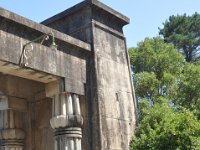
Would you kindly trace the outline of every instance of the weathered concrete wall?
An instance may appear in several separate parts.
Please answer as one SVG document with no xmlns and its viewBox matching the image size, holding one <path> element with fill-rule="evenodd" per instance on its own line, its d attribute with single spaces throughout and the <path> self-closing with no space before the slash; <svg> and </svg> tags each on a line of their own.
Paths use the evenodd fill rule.
<svg viewBox="0 0 200 150">
<path fill-rule="evenodd" d="M 48 26 L 70 35 L 86 42 L 91 43 L 92 51 L 88 56 L 86 66 L 87 70 L 86 75 L 87 79 L 86 86 L 86 94 L 87 118 L 84 129 L 88 134 L 83 136 L 87 137 L 87 141 L 83 139 L 84 143 L 89 143 L 82 149 L 89 150 L 108 150 L 115 149 L 128 150 L 129 148 L 128 144 L 133 133 L 135 126 L 136 119 L 135 116 L 134 95 L 130 75 L 130 70 L 128 60 L 128 54 L 124 37 L 122 27 L 129 22 L 128 18 L 101 3 L 95 0 L 91 1 L 85 1 L 53 17 L 46 20 L 42 23 Z"/>
<path fill-rule="evenodd" d="M 0 110 L 0 130 L 11 129 L 19 129 L 23 130 L 26 134 L 25 135 L 24 148 L 27 150 L 37 149 L 38 150 L 54 150 L 53 137 L 53 132 L 50 126 L 49 122 L 52 113 L 51 108 L 52 104 L 51 99 L 45 98 L 45 85 L 41 83 L 13 76 L 8 75 L 0 74 L 0 91 L 8 97 L 12 107 L 9 111 L 14 110 L 14 113 L 9 117 L 15 120 L 5 120 L 5 111 Z"/>
<path fill-rule="evenodd" d="M 99 99 L 99 105 L 101 118 L 102 132 L 102 149 L 129 149 L 128 144 L 133 133 L 135 125 L 135 116 L 133 100 L 130 78 L 129 74 L 129 70 L 127 62 L 124 40 L 117 37 L 116 36 L 104 31 L 96 26 L 94 33 L 100 35 L 94 38 L 95 43 L 97 70 L 97 79 Z M 111 40 L 113 42 L 107 42 Z"/>
<path fill-rule="evenodd" d="M 91 7 L 89 7 L 88 3 L 84 1 L 85 2 L 83 2 L 60 13 L 40 23 L 52 28 L 71 36 L 86 42 L 89 43 L 91 43 L 92 39 L 91 28 L 92 24 L 91 23 Z"/>
<path fill-rule="evenodd" d="M 87 150 L 110 150 L 114 149 L 123 150 L 129 150 L 128 146 L 130 139 L 135 127 L 135 118 L 134 93 L 131 82 L 130 71 L 128 60 L 128 54 L 122 28 L 125 25 L 129 22 L 128 18 L 99 2 L 95 0 L 83 2 L 43 22 L 44 25 L 36 23 L 0 8 L 0 68 L 3 64 L 2 61 L 11 63 L 19 66 L 20 58 L 25 44 L 34 39 L 42 35 L 53 32 L 55 36 L 55 40 L 58 47 L 54 49 L 50 47 L 51 43 L 51 39 L 42 44 L 38 41 L 33 43 L 32 60 L 30 64 L 25 68 L 20 69 L 32 69 L 32 74 L 37 73 L 51 75 L 56 79 L 64 80 L 64 88 L 60 92 L 62 93 L 56 93 L 59 98 L 52 101 L 60 105 L 59 112 L 59 116 L 53 116 L 59 126 L 59 117 L 63 117 L 61 112 L 68 107 L 61 108 L 61 101 L 69 102 L 69 99 L 62 99 L 61 95 L 79 95 L 81 114 L 79 117 L 83 117 L 84 121 L 82 132 L 82 149 Z M 27 135 L 25 149 L 49 150 L 53 149 L 53 134 L 49 122 L 51 115 L 51 100 L 45 97 L 45 82 L 41 83 L 15 77 L 9 78 L 9 82 L 5 80 L 5 76 L 0 74 L 0 90 L 9 95 L 10 94 L 18 98 L 24 95 L 23 99 L 27 101 L 27 108 L 20 111 L 28 111 L 24 117 L 24 127 Z M 74 141 L 68 137 L 67 133 L 64 137 L 65 142 Z M 80 133 L 81 134 L 80 126 L 75 125 L 70 127 L 79 127 Z M 11 81 L 16 84 L 12 87 Z M 58 140 L 64 140 L 60 136 Z M 63 129 L 59 127 L 58 131 Z M 15 71 L 19 70 L 18 66 Z M 65 120 L 67 116 L 65 113 Z"/>
<path fill-rule="evenodd" d="M 54 150 L 54 138 L 52 129 L 49 123 L 49 121 L 52 116 L 52 100 L 44 97 L 39 98 L 38 96 L 38 99 L 34 99 L 37 101 L 35 103 L 31 103 L 29 104 L 33 113 L 31 117 L 32 119 L 32 125 L 34 129 L 34 130 L 32 133 L 34 136 L 32 144 L 35 150 Z M 29 146 L 27 143 L 27 147 L 26 150 L 29 150 Z"/>
<path fill-rule="evenodd" d="M 81 113 L 84 119 L 86 117 L 85 98 L 81 95 L 85 95 L 86 73 L 86 59 L 91 50 L 90 45 L 79 40 L 45 26 L 36 23 L 0 8 L 0 63 L 0 72 L 20 76 L 23 71 L 27 75 L 21 77 L 30 78 L 39 81 L 45 76 L 52 75 L 60 80 L 64 80 L 64 86 L 59 90 L 80 95 Z M 17 108 L 17 114 L 23 113 L 23 117 L 17 119 L 18 123 L 23 121 L 23 125 L 20 126 L 20 134 L 15 135 L 21 138 L 24 138 L 21 134 L 25 134 L 25 144 L 24 148 L 27 150 L 33 149 L 42 150 L 54 150 L 54 136 L 49 122 L 52 116 L 52 100 L 45 97 L 45 85 L 41 83 L 41 88 L 39 87 L 40 83 L 20 78 L 13 76 L 6 80 L 6 76 L 2 75 L 0 82 L 0 89 L 7 95 L 12 94 L 8 98 L 8 102 L 13 105 L 9 104 L 9 108 L 2 108 L 0 113 L 4 115 L 0 117 L 1 121 L 6 119 L 12 122 L 14 121 L 5 115 L 11 108 L 13 113 Z M 52 41 L 50 40 L 42 44 L 38 41 L 32 43 L 33 50 L 31 56 L 31 63 L 24 67 L 20 67 L 20 60 L 24 45 L 38 37 L 50 33 L 53 32 L 55 37 L 55 41 L 58 46 L 56 50 L 50 47 Z M 22 150 L 22 145 L 24 139 L 20 139 L 21 141 L 14 140 L 19 144 L 19 150 Z M 9 142 L 9 136 L 0 139 Z M 1 126 L 2 131 L 8 132 L 5 126 Z M 23 107 L 19 107 L 20 101 L 23 100 Z M 18 131 L 18 129 L 13 129 L 9 128 L 9 131 Z M 7 125 L 7 120 L 2 123 Z M 49 83 L 47 80 L 43 83 Z M 87 131 L 83 134 L 87 135 Z M 0 147 L 3 148 L 1 143 Z M 2 100 L 0 96 L 0 101 Z M 38 77 L 38 79 L 34 78 Z"/>
<path fill-rule="evenodd" d="M 32 62 L 28 67 L 39 71 L 55 75 L 61 77 L 65 78 L 65 86 L 67 91 L 80 94 L 80 95 L 84 95 L 84 85 L 86 81 L 86 58 L 87 54 L 90 50 L 90 46 L 82 41 L 78 40 L 54 30 L 39 24 L 37 24 L 31 21 L 0 8 L 0 39 L 1 37 L 0 46 L 0 60 L 14 63 L 19 65 L 21 55 L 22 55 L 23 46 L 29 42 L 29 41 L 34 39 L 42 35 L 52 32 L 55 34 L 55 41 L 58 46 L 58 50 L 50 49 L 51 36 L 50 40 L 42 45 L 37 43 L 33 43 Z"/>
</svg>

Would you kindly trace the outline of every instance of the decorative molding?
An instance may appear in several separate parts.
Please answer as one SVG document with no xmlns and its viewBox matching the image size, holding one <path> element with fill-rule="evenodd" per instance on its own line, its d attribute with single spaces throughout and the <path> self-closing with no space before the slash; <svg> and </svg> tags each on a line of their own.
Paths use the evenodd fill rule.
<svg viewBox="0 0 200 150">
<path fill-rule="evenodd" d="M 21 124 L 22 118 L 20 117 L 22 113 L 14 110 L 8 109 L 6 110 L 0 110 L 0 146 L 0 150 L 23 150 L 25 139 L 25 133 L 22 129 L 22 122 Z M 16 118 L 18 119 L 13 119 Z"/>
<path fill-rule="evenodd" d="M 53 129 L 64 128 L 75 126 L 77 127 L 81 127 L 83 124 L 83 117 L 79 115 L 61 115 L 59 116 L 58 116 L 51 118 L 50 122 L 51 126 Z"/>
<path fill-rule="evenodd" d="M 76 94 L 74 94 L 66 92 L 62 92 L 58 94 L 57 94 L 53 97 L 52 116 L 53 116 L 50 120 L 51 127 L 54 129 L 55 143 L 55 150 L 63 150 L 63 148 L 70 150 L 82 150 L 81 145 L 82 131 L 81 127 L 83 124 L 83 117 L 81 116 L 80 103 L 79 96 Z"/>
<path fill-rule="evenodd" d="M 25 137 L 25 132 L 23 130 L 19 129 L 4 129 L 6 130 L 1 130 L 0 133 L 0 140 L 7 140 L 5 139 L 14 140 L 23 140 Z"/>
</svg>

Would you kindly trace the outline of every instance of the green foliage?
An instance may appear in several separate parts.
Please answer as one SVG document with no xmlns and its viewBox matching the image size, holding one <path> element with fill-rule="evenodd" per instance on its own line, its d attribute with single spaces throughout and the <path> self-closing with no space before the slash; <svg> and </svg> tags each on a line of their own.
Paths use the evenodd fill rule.
<svg viewBox="0 0 200 150">
<path fill-rule="evenodd" d="M 148 100 L 154 101 L 154 97 L 157 97 L 159 93 L 158 94 L 158 89 L 160 82 L 156 77 L 155 73 L 153 72 L 144 72 L 136 74 L 134 79 L 135 81 L 135 86 L 139 88 L 136 88 L 136 92 L 138 97 L 145 98 L 143 97 L 150 99 Z"/>
<path fill-rule="evenodd" d="M 179 73 L 181 68 L 183 58 L 178 52 L 177 54 L 177 49 L 175 49 L 173 45 L 169 44 L 165 44 L 163 40 L 159 38 L 155 38 L 151 39 L 147 38 L 144 41 L 139 43 L 137 48 L 131 48 L 129 51 L 130 59 L 132 66 L 133 71 L 137 73 L 140 72 L 144 71 L 151 72 L 155 72 L 156 75 L 158 79 L 162 79 L 164 74 L 164 72 L 170 72 L 171 74 L 175 74 Z"/>
<path fill-rule="evenodd" d="M 170 16 L 168 20 L 164 23 L 162 24 L 164 25 L 163 29 L 160 29 L 160 36 L 161 34 L 164 38 L 165 42 L 172 43 L 184 54 L 185 54 L 185 58 L 187 62 L 191 62 L 196 60 L 199 56 L 200 36 L 200 14 L 196 13 L 195 14 L 191 16 L 187 16 L 185 13 L 184 15 Z"/>
<path fill-rule="evenodd" d="M 182 55 L 175 49 L 173 45 L 164 43 L 163 39 L 157 38 L 152 39 L 146 38 L 143 42 L 139 43 L 138 47 L 129 49 L 130 60 L 133 71 L 133 77 L 136 91 L 136 95 L 139 105 L 139 124 L 132 142 L 131 147 L 132 150 L 189 150 L 193 149 L 196 150 L 200 149 L 200 123 L 198 119 L 200 119 L 200 66 L 198 62 L 194 64 L 186 63 Z"/>
<path fill-rule="evenodd" d="M 184 109 L 181 111 L 174 110 L 167 102 L 162 102 L 164 103 L 157 103 L 152 107 L 147 107 L 150 105 L 147 105 L 144 110 L 143 108 L 144 116 L 145 116 L 140 123 L 136 130 L 136 134 L 132 141 L 131 146 L 131 150 L 193 150 L 199 150 L 200 148 L 200 122 L 194 117 L 192 113 Z"/>
<path fill-rule="evenodd" d="M 180 79 L 177 85 L 177 91 L 175 96 L 174 94 L 175 99 L 175 103 L 187 108 L 195 113 L 200 120 L 200 65 L 197 65 L 186 63 L 185 68 L 184 66 L 183 72 L 180 77 Z"/>
<path fill-rule="evenodd" d="M 129 49 L 130 60 L 134 74 L 134 78 L 136 89 L 136 95 L 140 98 L 146 98 L 152 100 L 157 97 L 161 95 L 165 96 L 169 94 L 171 87 L 172 89 L 172 84 L 174 84 L 176 80 L 176 76 L 179 76 L 182 71 L 183 67 L 183 56 L 177 52 L 177 48 L 176 50 L 173 45 L 169 44 L 165 44 L 163 40 L 159 38 L 155 38 L 151 39 L 147 38 L 143 42 L 139 43 L 137 48 L 133 48 Z"/>
</svg>

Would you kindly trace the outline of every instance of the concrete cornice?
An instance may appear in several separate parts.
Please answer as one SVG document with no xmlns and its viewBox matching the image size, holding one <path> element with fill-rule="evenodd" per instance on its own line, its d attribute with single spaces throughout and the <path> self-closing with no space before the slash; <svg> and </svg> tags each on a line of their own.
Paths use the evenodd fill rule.
<svg viewBox="0 0 200 150">
<path fill-rule="evenodd" d="M 130 21 L 130 19 L 124 15 L 115 10 L 104 4 L 96 0 L 90 0 L 91 3 L 95 6 L 100 8 L 101 9 L 114 16 L 121 20 L 123 22 L 125 23 L 123 24 L 128 24 Z"/>
<path fill-rule="evenodd" d="M 71 14 L 76 13 L 76 12 L 89 6 L 95 7 L 102 10 L 103 11 L 115 17 L 124 25 L 128 24 L 130 21 L 130 19 L 117 11 L 102 3 L 96 0 L 86 0 L 60 13 L 58 13 L 58 14 L 47 19 L 42 22 L 41 23 L 45 25 L 47 25 L 60 19 L 64 17 L 70 16 Z"/>
</svg>

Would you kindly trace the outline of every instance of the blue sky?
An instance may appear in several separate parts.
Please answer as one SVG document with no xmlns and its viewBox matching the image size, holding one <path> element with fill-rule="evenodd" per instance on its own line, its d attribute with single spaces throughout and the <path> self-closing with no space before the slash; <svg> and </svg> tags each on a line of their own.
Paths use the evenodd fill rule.
<svg viewBox="0 0 200 150">
<path fill-rule="evenodd" d="M 141 41 L 146 37 L 153 37 L 158 35 L 158 27 L 162 27 L 162 23 L 172 15 L 182 14 L 187 13 L 185 14 L 191 15 L 195 12 L 200 13 L 200 0 L 99 0 L 102 2 L 129 17 L 131 21 L 130 24 L 124 27 L 124 32 L 127 39 L 128 47 L 136 47 L 137 43 Z M 28 18 L 37 22 L 40 22 L 51 16 L 52 16 L 68 8 L 81 1 L 82 0 L 22 0 L 0 0 L 0 6 L 6 9 Z"/>
</svg>

